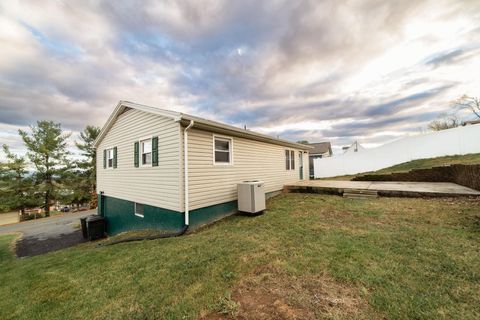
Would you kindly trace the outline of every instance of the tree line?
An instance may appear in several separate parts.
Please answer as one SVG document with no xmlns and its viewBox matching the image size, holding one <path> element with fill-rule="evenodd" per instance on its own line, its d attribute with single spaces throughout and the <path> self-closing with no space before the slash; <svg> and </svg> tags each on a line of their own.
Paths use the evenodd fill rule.
<svg viewBox="0 0 480 320">
<path fill-rule="evenodd" d="M 0 211 L 20 210 L 24 214 L 26 209 L 38 207 L 43 208 L 46 216 L 50 216 L 50 207 L 55 200 L 66 205 L 79 205 L 89 203 L 91 208 L 96 207 L 96 152 L 93 144 L 100 131 L 100 127 L 88 126 L 80 133 L 80 140 L 75 142 L 76 148 L 80 151 L 82 158 L 78 160 L 73 159 L 67 145 L 70 134 L 63 131 L 60 124 L 49 121 L 39 121 L 34 125 L 30 126 L 30 131 L 18 130 L 19 134 L 25 145 L 27 152 L 25 156 L 14 154 L 6 144 L 2 146 L 5 159 L 0 162 Z"/>
</svg>

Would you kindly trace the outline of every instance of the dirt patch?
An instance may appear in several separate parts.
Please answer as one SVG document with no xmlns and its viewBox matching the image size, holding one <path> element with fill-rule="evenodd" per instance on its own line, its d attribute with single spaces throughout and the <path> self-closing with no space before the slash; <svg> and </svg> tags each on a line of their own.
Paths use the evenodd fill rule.
<svg viewBox="0 0 480 320">
<path fill-rule="evenodd" d="M 284 274 L 280 274 L 268 268 L 262 268 L 252 276 L 243 281 L 234 291 L 232 295 L 232 302 L 235 307 L 217 312 L 209 315 L 202 319 L 257 319 L 261 320 L 272 319 L 287 319 L 350 318 L 367 318 L 368 305 L 357 288 L 336 281 L 328 275 L 304 276 L 300 277 Z"/>
<path fill-rule="evenodd" d="M 62 249 L 73 246 L 86 241 L 83 237 L 81 230 L 77 230 L 73 232 L 66 234 L 62 234 L 58 236 L 45 239 L 39 239 L 35 237 L 27 237 L 19 239 L 16 243 L 15 248 L 15 252 L 18 257 L 26 257 L 38 255 L 43 254 L 48 252 Z"/>
</svg>

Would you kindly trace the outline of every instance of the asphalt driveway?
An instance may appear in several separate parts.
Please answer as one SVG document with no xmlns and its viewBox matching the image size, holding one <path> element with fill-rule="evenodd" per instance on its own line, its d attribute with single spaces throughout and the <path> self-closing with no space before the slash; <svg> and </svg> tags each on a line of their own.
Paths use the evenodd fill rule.
<svg viewBox="0 0 480 320">
<path fill-rule="evenodd" d="M 82 236 L 79 226 L 79 219 L 95 213 L 95 209 L 76 213 L 66 213 L 62 215 L 27 221 L 15 224 L 0 226 L 0 234 L 15 233 L 21 233 L 22 237 L 16 242 L 15 250 L 18 257 L 32 256 L 52 251 L 61 249 L 75 245 L 85 241 Z"/>
</svg>

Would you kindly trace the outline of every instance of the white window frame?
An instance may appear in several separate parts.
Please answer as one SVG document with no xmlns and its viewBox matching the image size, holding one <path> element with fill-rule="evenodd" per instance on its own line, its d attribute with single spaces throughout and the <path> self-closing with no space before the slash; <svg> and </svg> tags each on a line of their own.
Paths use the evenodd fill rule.
<svg viewBox="0 0 480 320">
<path fill-rule="evenodd" d="M 145 204 L 141 203 L 134 202 L 134 215 L 138 217 L 144 218 L 144 214 L 137 213 L 137 205 L 142 205 L 145 210 L 144 205 Z"/>
<path fill-rule="evenodd" d="M 109 147 L 111 148 L 106 148 L 106 169 L 114 169 L 114 147 Z M 112 166 L 109 166 L 109 153 L 111 150 L 112 160 Z"/>
<path fill-rule="evenodd" d="M 141 167 L 153 167 L 153 144 L 152 142 L 153 136 L 147 136 L 149 137 L 144 137 L 138 140 L 139 142 L 139 153 L 138 155 L 139 159 L 138 159 L 140 168 Z M 142 142 L 148 141 L 146 140 L 150 140 L 151 147 L 152 149 L 150 153 L 151 155 L 151 160 L 150 164 L 143 164 L 143 159 Z"/>
<path fill-rule="evenodd" d="M 284 149 L 284 165 L 285 171 L 291 171 L 291 166 L 290 155 L 291 157 L 290 149 Z M 287 162 L 288 164 L 288 169 L 287 166 Z"/>
<path fill-rule="evenodd" d="M 212 138 L 212 150 L 213 160 L 212 158 L 213 165 L 220 166 L 229 166 L 233 165 L 233 138 L 229 136 L 217 135 L 213 135 Z M 229 162 L 216 162 L 215 157 L 215 140 L 218 140 L 216 139 L 220 140 L 229 141 Z"/>
<path fill-rule="evenodd" d="M 295 159 L 296 155 L 295 150 L 291 149 L 290 150 L 290 170 L 295 171 L 296 171 L 296 164 Z"/>
<path fill-rule="evenodd" d="M 287 159 L 284 159 L 284 164 L 286 172 L 287 171 L 297 171 L 297 167 L 298 167 L 297 163 L 295 161 L 296 153 L 296 150 L 292 149 L 284 149 L 284 158 L 286 154 L 288 151 L 288 168 L 286 167 L 287 161 Z M 294 164 L 293 169 L 292 167 L 292 163 Z M 298 151 L 297 153 L 299 153 L 302 151 Z M 293 158 L 292 155 L 292 151 L 293 153 Z"/>
</svg>

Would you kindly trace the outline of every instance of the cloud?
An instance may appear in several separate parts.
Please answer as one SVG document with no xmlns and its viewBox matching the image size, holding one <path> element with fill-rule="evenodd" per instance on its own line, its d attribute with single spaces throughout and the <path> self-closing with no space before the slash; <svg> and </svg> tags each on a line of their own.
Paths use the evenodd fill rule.
<svg viewBox="0 0 480 320">
<path fill-rule="evenodd" d="M 470 45 L 462 48 L 458 48 L 442 52 L 437 53 L 426 59 L 425 64 L 436 68 L 442 65 L 448 64 L 452 64 L 457 63 L 464 59 L 472 59 L 477 58 L 478 54 L 480 51 L 480 45 L 476 44 L 474 46 Z"/>
<path fill-rule="evenodd" d="M 480 23 L 475 13 L 480 7 L 479 1 L 399 1 L 395 2 L 363 1 L 285 1 L 261 2 L 250 0 L 236 1 L 147 1 L 23 2 L 11 1 L 0 3 L 0 39 L 2 43 L 0 58 L 0 138 L 17 146 L 10 128 L 30 125 L 42 118 L 62 123 L 65 129 L 77 132 L 88 124 L 102 125 L 118 101 L 122 99 L 182 111 L 292 139 L 313 141 L 330 140 L 335 144 L 348 144 L 355 138 L 374 145 L 417 132 L 437 115 L 448 111 L 452 100 L 463 94 L 478 95 L 479 78 Z"/>
<path fill-rule="evenodd" d="M 453 85 L 449 85 L 430 89 L 425 91 L 419 92 L 400 98 L 389 101 L 378 105 L 370 106 L 367 110 L 365 114 L 368 116 L 375 116 L 385 114 L 395 114 L 406 109 L 410 107 L 415 107 L 422 102 L 435 96 L 453 87 Z"/>
</svg>

